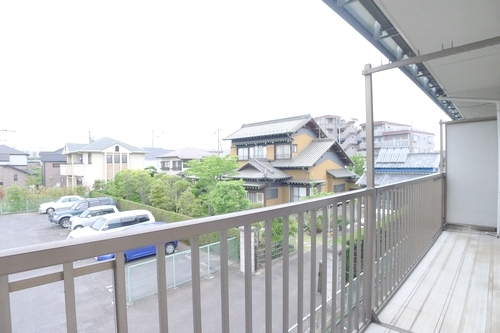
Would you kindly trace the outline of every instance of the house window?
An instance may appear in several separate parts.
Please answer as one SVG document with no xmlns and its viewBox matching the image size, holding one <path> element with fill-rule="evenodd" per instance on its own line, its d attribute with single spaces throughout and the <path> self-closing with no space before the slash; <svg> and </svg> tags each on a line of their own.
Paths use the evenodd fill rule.
<svg viewBox="0 0 500 333">
<path fill-rule="evenodd" d="M 247 192 L 247 198 L 253 203 L 258 202 L 264 204 L 264 198 L 263 193 L 255 192 Z"/>
<path fill-rule="evenodd" d="M 181 170 L 182 162 L 180 161 L 173 161 L 172 164 L 172 170 Z"/>
<path fill-rule="evenodd" d="M 183 169 L 187 169 L 188 167 L 187 163 L 188 161 L 187 160 L 183 160 L 182 163 L 182 165 Z"/>
<path fill-rule="evenodd" d="M 123 164 L 127 163 L 127 154 L 122 154 L 122 163 L 125 163 Z"/>
<path fill-rule="evenodd" d="M 309 187 L 291 187 L 291 192 L 290 201 L 293 202 L 300 201 L 301 198 L 304 197 L 308 196 L 309 192 Z"/>
<path fill-rule="evenodd" d="M 238 160 L 247 160 L 249 159 L 249 155 L 248 148 L 246 147 L 244 148 L 238 148 Z"/>
<path fill-rule="evenodd" d="M 161 169 L 164 170 L 170 170 L 170 161 L 161 161 Z"/>
<path fill-rule="evenodd" d="M 297 144 L 293 144 L 292 147 L 292 151 L 293 153 L 297 153 L 298 151 L 298 145 Z"/>
<path fill-rule="evenodd" d="M 417 135 L 413 135 L 413 141 L 416 142 L 419 140 L 419 136 Z"/>
<path fill-rule="evenodd" d="M 115 147 L 115 152 L 119 152 L 119 147 L 117 144 Z"/>
<path fill-rule="evenodd" d="M 276 154 L 275 158 L 278 159 L 290 159 L 291 157 L 291 146 L 290 144 L 286 144 L 284 145 L 276 145 Z"/>
<path fill-rule="evenodd" d="M 265 158 L 267 157 L 266 146 L 257 146 L 253 147 L 250 147 L 249 150 L 249 157 L 252 158 Z"/>
<path fill-rule="evenodd" d="M 339 185 L 334 185 L 333 188 L 333 192 L 336 193 L 345 192 L 345 184 L 337 184 Z"/>
<path fill-rule="evenodd" d="M 115 154 L 114 157 L 114 163 L 119 164 L 120 162 L 120 156 L 119 154 Z"/>
<path fill-rule="evenodd" d="M 14 181 L 18 181 L 18 174 L 14 174 Z"/>
<path fill-rule="evenodd" d="M 106 155 L 107 163 L 112 163 L 112 154 L 108 154 Z"/>
<path fill-rule="evenodd" d="M 52 166 L 54 168 L 59 168 L 60 167 L 60 163 L 53 163 Z"/>
<path fill-rule="evenodd" d="M 278 198 L 278 189 L 276 188 L 270 188 L 266 189 L 266 200 Z"/>
<path fill-rule="evenodd" d="M 88 159 L 87 163 L 89 164 L 92 164 L 92 154 L 90 153 L 88 153 L 88 158 L 87 161 Z"/>
</svg>

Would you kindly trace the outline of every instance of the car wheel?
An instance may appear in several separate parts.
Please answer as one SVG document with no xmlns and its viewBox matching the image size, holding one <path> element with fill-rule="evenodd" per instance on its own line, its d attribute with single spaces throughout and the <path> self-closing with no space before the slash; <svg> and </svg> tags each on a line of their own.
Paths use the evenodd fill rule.
<svg viewBox="0 0 500 333">
<path fill-rule="evenodd" d="M 59 225 L 60 223 L 61 228 L 68 228 L 70 224 L 69 218 L 67 217 L 61 219 Z"/>
<path fill-rule="evenodd" d="M 51 214 L 55 211 L 54 208 L 48 208 L 46 211 L 47 214 Z"/>
<path fill-rule="evenodd" d="M 165 246 L 165 253 L 168 255 L 173 254 L 175 251 L 175 245 L 172 243 L 167 243 Z"/>
</svg>

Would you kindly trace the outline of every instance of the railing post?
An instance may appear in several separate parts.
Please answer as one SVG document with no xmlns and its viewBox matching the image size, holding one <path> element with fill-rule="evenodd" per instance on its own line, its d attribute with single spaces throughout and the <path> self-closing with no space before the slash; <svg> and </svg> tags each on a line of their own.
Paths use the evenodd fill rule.
<svg viewBox="0 0 500 333">
<path fill-rule="evenodd" d="M 10 300 L 9 283 L 7 275 L 1 275 L 0 278 L 0 332 L 8 333 L 12 332 L 11 319 L 10 304 Z"/>
<path fill-rule="evenodd" d="M 246 242 L 245 233 L 245 228 L 243 227 L 239 227 L 240 233 L 240 268 L 241 272 L 245 272 L 246 265 L 245 260 L 246 262 L 247 258 L 245 255 L 245 240 Z M 251 260 L 255 260 L 255 256 L 254 255 L 255 251 L 255 247 L 253 245 L 255 242 L 255 238 L 254 236 L 256 227 L 251 227 L 250 230 L 250 237 L 248 238 L 251 244 L 253 244 L 249 247 L 250 249 L 250 254 L 249 258 L 251 258 Z M 256 267 L 256 261 L 249 266 L 250 267 Z"/>
<path fill-rule="evenodd" d="M 372 297 L 374 288 L 373 273 L 375 256 L 374 254 L 375 220 L 374 216 L 375 208 L 375 204 L 374 194 L 373 192 L 367 196 L 367 209 L 365 212 L 365 249 L 364 253 L 365 257 L 364 261 L 363 298 L 365 316 L 371 323 L 372 313 Z M 373 102 L 372 79 L 371 74 L 365 74 L 365 92 L 366 114 L 366 173 L 367 177 L 366 190 L 374 189 L 374 143 L 373 112 Z M 371 68 L 370 63 L 364 66 L 365 71 Z"/>
</svg>

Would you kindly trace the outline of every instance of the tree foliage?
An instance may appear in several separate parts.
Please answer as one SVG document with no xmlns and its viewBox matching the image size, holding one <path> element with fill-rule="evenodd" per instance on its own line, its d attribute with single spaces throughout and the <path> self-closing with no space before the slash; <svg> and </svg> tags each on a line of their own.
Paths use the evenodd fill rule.
<svg viewBox="0 0 500 333">
<path fill-rule="evenodd" d="M 243 180 L 236 180 L 234 181 L 223 181 L 217 182 L 214 189 L 208 194 L 208 201 L 213 209 L 215 215 L 245 210 L 249 208 L 250 204 L 250 201 L 247 197 L 247 193 L 243 186 Z"/>
<path fill-rule="evenodd" d="M 365 162 L 366 160 L 361 153 L 356 153 L 350 157 L 354 165 L 352 166 L 347 167 L 348 170 L 355 173 L 356 175 L 360 176 L 364 173 L 365 167 Z"/>
<path fill-rule="evenodd" d="M 195 177 L 198 179 L 193 190 L 196 197 L 200 198 L 204 200 L 206 195 L 214 188 L 217 182 L 235 174 L 239 166 L 236 156 L 227 155 L 223 157 L 216 155 L 206 156 L 203 160 L 192 160 L 187 163 L 189 169 L 186 170 L 186 175 Z"/>
<path fill-rule="evenodd" d="M 123 170 L 115 175 L 115 178 L 107 183 L 107 191 L 110 195 L 141 203 L 149 203 L 149 199 L 148 197 L 154 177 L 152 179 L 150 172 L 147 170 Z"/>
</svg>

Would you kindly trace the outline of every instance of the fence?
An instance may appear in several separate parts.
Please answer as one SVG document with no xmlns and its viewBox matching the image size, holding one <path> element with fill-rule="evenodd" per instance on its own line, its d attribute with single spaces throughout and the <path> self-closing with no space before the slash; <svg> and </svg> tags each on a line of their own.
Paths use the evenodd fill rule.
<svg viewBox="0 0 500 333">
<path fill-rule="evenodd" d="M 158 293 L 157 284 L 156 259 L 152 259 L 144 262 L 130 265 L 126 268 L 127 290 L 127 303 L 132 304 L 133 302 L 145 297 Z M 175 288 L 192 280 L 191 271 L 191 250 L 186 250 L 165 257 L 166 267 L 167 289 Z M 218 242 L 200 247 L 200 277 L 210 276 L 220 270 L 220 242 Z M 229 259 L 235 264 L 239 264 L 238 242 L 238 238 L 230 238 L 228 241 Z"/>
<path fill-rule="evenodd" d="M 15 213 L 32 212 L 37 212 L 41 203 L 49 202 L 52 201 L 52 198 L 41 198 L 37 199 L 33 199 L 15 201 L 3 200 L 0 201 L 0 215 L 5 214 Z"/>
</svg>

